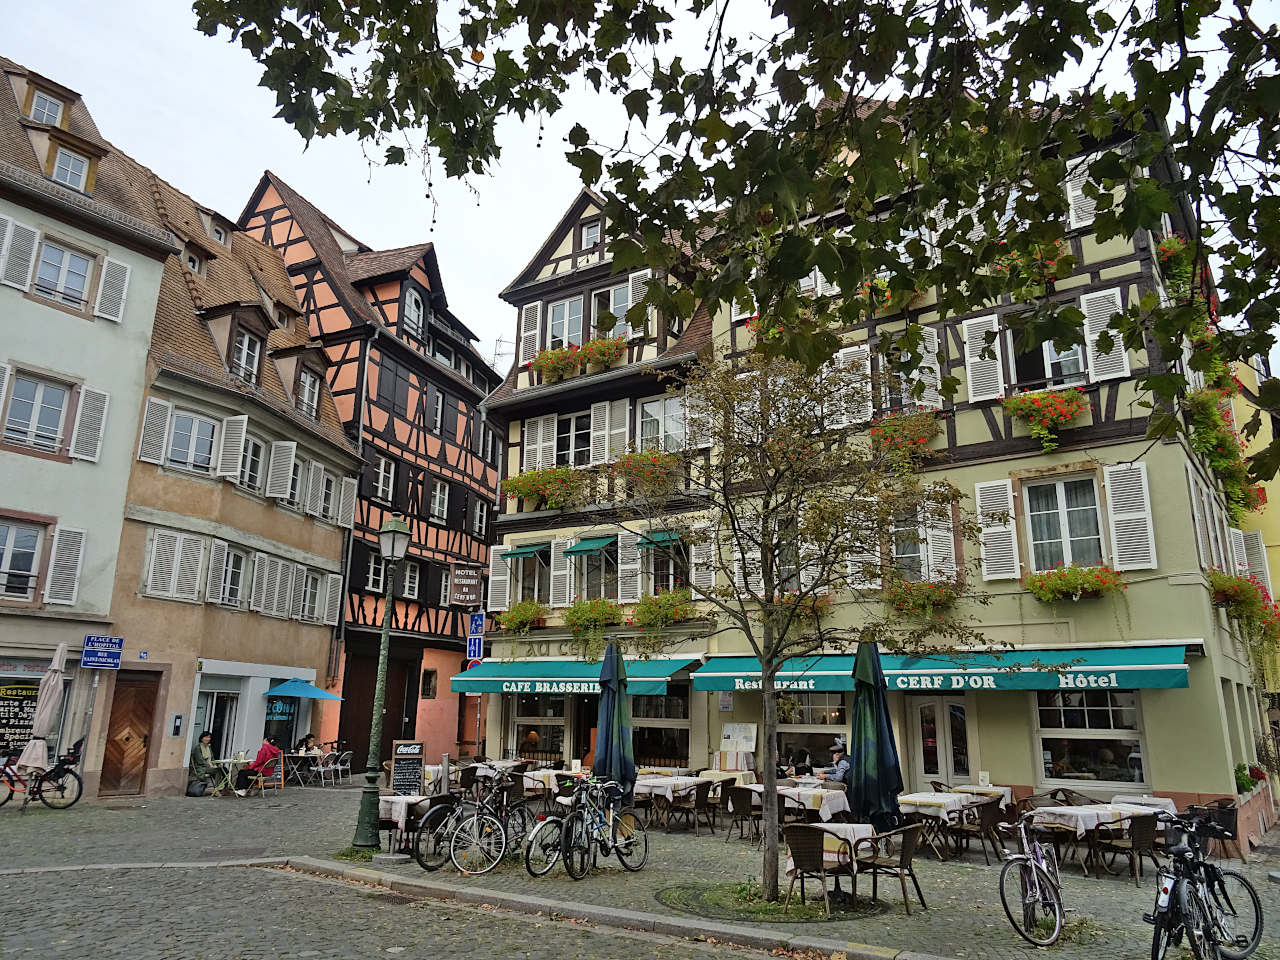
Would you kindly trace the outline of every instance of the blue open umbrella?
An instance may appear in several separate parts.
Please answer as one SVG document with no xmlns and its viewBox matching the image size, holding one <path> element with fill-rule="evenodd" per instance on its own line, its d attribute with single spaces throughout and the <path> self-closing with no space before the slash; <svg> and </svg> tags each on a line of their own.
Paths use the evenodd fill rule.
<svg viewBox="0 0 1280 960">
<path fill-rule="evenodd" d="M 329 700 L 343 700 L 340 696 L 335 695 L 298 678 L 292 678 L 265 692 L 265 696 L 278 697 L 295 697 L 308 699 Z"/>
<path fill-rule="evenodd" d="M 611 642 L 606 650 L 601 669 L 596 748 L 593 761 L 593 775 L 598 778 L 616 780 L 621 786 L 625 797 L 631 795 L 636 779 L 630 708 L 627 696 L 625 667 L 616 643 Z"/>
<path fill-rule="evenodd" d="M 855 683 L 849 776 L 847 790 L 851 814 L 855 820 L 869 822 L 879 831 L 895 828 L 901 818 L 897 797 L 904 790 L 901 768 L 889 714 L 885 684 L 877 643 L 865 642 L 859 645 L 853 671 Z"/>
</svg>

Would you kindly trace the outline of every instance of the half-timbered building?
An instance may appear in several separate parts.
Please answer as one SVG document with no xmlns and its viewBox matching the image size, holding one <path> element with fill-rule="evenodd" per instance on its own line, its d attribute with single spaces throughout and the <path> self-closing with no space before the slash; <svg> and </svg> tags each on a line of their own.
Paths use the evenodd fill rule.
<svg viewBox="0 0 1280 960">
<path fill-rule="evenodd" d="M 342 646 L 332 665 L 344 697 L 340 721 L 332 734 L 354 748 L 357 768 L 365 762 L 380 631 L 386 602 L 392 602 L 392 639 L 382 743 L 384 760 L 394 739 L 424 739 L 429 753 L 474 753 L 481 719 L 477 700 L 455 694 L 437 679 L 453 675 L 464 663 L 467 613 L 477 609 L 451 603 L 454 570 L 486 566 L 501 452 L 496 433 L 487 423 L 482 403 L 500 380 L 476 349 L 476 336 L 449 309 L 432 243 L 379 251 L 361 243 L 275 175 L 266 172 L 239 218 L 241 227 L 282 254 L 311 331 L 328 355 L 328 380 L 346 430 L 365 458 L 348 565 L 348 592 L 343 605 Z M 402 513 L 414 532 L 408 556 L 391 584 L 378 552 L 377 531 L 392 512 Z"/>
</svg>

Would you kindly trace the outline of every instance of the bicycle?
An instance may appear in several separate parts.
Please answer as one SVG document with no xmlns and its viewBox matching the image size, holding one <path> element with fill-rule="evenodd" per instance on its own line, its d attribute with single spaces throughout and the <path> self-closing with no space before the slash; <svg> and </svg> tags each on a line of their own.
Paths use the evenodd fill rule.
<svg viewBox="0 0 1280 960">
<path fill-rule="evenodd" d="M 529 835 L 525 844 L 524 859 L 526 870 L 532 877 L 540 877 L 549 873 L 560 859 L 562 834 L 564 818 L 553 814 L 541 818 Z"/>
<path fill-rule="evenodd" d="M 584 878 L 596 860 L 597 848 L 606 855 L 615 854 L 625 870 L 636 872 L 647 863 L 648 843 L 644 823 L 633 808 L 617 809 L 622 795 L 620 784 L 613 780 L 601 782 L 589 780 L 581 782 L 575 790 L 571 810 L 564 819 L 561 832 L 560 855 L 569 876 L 576 880 Z"/>
<path fill-rule="evenodd" d="M 1231 840 L 1231 833 L 1208 817 L 1182 817 L 1161 813 L 1160 820 L 1182 832 L 1179 841 L 1168 846 L 1172 870 L 1159 868 L 1156 907 L 1142 918 L 1154 926 L 1151 953 L 1152 960 L 1163 960 L 1170 947 L 1180 945 L 1185 933 L 1188 946 L 1196 960 L 1244 960 L 1255 951 L 1261 939 L 1263 920 L 1258 895 L 1247 879 L 1235 871 L 1222 868 L 1205 858 L 1206 839 Z"/>
<path fill-rule="evenodd" d="M 1045 846 L 1027 830 L 1027 825 L 1034 815 L 1034 810 L 1019 818 L 1016 824 L 1002 824 L 999 829 L 1016 832 L 1019 852 L 1006 855 L 999 879 L 1001 900 L 1008 920 L 1021 937 L 1036 946 L 1048 946 L 1056 942 L 1061 934 L 1064 920 L 1060 878 L 1056 856 L 1051 846 Z M 1017 881 L 1016 896 L 1013 879 L 1016 875 Z"/>
<path fill-rule="evenodd" d="M 84 742 L 83 738 L 75 743 L 67 754 L 59 756 L 54 766 L 48 770 L 34 770 L 25 777 L 17 770 L 17 755 L 11 746 L 0 747 L 0 752 L 5 758 L 0 767 L 0 806 L 4 805 L 17 793 L 24 793 L 23 810 L 35 799 L 52 809 L 67 809 L 74 805 L 81 797 L 83 785 L 80 775 L 72 768 L 78 765 Z"/>
</svg>

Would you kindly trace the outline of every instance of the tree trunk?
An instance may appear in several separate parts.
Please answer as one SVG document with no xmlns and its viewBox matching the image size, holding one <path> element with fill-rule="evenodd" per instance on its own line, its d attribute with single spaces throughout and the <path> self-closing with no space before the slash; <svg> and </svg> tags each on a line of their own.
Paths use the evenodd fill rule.
<svg viewBox="0 0 1280 960">
<path fill-rule="evenodd" d="M 764 787 L 762 802 L 763 859 L 761 884 L 764 898 L 768 901 L 779 900 L 778 866 L 779 862 L 779 819 L 778 814 L 779 800 L 776 788 L 777 706 L 774 688 L 774 673 L 777 665 L 762 663 L 761 678 L 761 695 L 763 704 L 762 757 L 762 780 Z"/>
</svg>

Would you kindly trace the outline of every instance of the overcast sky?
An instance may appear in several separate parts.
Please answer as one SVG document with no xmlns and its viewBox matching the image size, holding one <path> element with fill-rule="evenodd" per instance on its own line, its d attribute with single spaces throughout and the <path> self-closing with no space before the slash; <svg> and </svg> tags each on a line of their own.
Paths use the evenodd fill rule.
<svg viewBox="0 0 1280 960">
<path fill-rule="evenodd" d="M 275 115 L 274 97 L 257 85 L 261 69 L 241 47 L 197 32 L 189 5 L 181 0 L 70 0 L 59 5 L 55 32 L 44 16 L 16 16 L 17 0 L 0 0 L 1 54 L 80 92 L 106 139 L 203 204 L 235 220 L 263 172 L 270 168 L 362 242 L 376 249 L 434 241 L 451 309 L 479 335 L 486 358 L 492 360 L 495 339 L 505 337 L 507 355 L 498 360 L 499 373 L 508 365 L 516 313 L 496 296 L 526 263 L 581 187 L 575 170 L 565 162 L 561 138 L 571 121 L 566 119 L 549 126 L 541 148 L 537 147 L 537 126 L 510 122 L 501 132 L 504 160 L 492 177 L 477 179 L 478 197 L 459 184 L 436 177 L 439 206 L 435 231 L 420 167 L 371 167 L 354 138 L 317 140 L 304 152 L 302 139 Z"/>
</svg>

